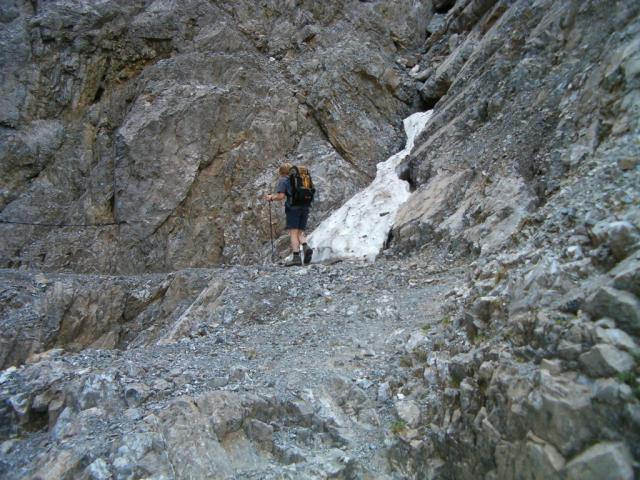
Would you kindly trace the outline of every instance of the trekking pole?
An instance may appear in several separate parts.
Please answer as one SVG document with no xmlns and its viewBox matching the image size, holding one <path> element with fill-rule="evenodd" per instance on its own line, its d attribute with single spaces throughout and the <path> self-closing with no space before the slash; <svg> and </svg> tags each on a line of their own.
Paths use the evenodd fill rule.
<svg viewBox="0 0 640 480">
<path fill-rule="evenodd" d="M 271 201 L 268 202 L 269 206 L 269 228 L 271 245 L 272 257 L 271 255 L 272 263 L 274 260 L 274 255 L 275 257 L 274 250 L 274 245 L 272 227 L 271 203 Z"/>
</svg>

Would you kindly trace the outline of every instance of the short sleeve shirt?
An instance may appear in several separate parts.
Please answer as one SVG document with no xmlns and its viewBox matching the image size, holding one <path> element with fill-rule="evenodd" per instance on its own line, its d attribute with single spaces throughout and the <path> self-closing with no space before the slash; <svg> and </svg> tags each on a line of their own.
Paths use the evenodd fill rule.
<svg viewBox="0 0 640 480">
<path fill-rule="evenodd" d="M 280 176 L 278 180 L 277 187 L 277 193 L 284 193 L 286 196 L 286 201 L 285 205 L 290 207 L 290 199 L 292 195 L 292 191 L 289 179 L 289 177 L 285 176 Z"/>
</svg>

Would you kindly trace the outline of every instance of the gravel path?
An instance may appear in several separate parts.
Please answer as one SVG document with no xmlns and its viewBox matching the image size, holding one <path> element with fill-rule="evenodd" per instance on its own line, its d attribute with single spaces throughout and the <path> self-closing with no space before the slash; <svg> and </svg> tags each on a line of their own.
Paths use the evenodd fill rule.
<svg viewBox="0 0 640 480">
<path fill-rule="evenodd" d="M 41 430 L 4 443 L 4 461 L 9 478 L 31 477 L 34 467 L 53 460 L 62 448 L 86 447 L 90 458 L 112 456 L 116 446 L 126 435 L 138 432 L 151 415 L 161 415 L 178 402 L 215 392 L 229 392 L 239 395 L 256 395 L 281 405 L 291 402 L 308 403 L 326 425 L 313 430 L 305 444 L 304 461 L 286 462 L 269 455 L 256 464 L 237 467 L 233 478 L 274 478 L 281 474 L 281 463 L 292 463 L 296 468 L 293 478 L 316 478 L 308 466 L 315 462 L 325 466 L 332 463 L 322 456 L 340 447 L 351 470 L 355 464 L 382 475 L 386 467 L 383 453 L 395 416 L 393 406 L 398 397 L 390 393 L 389 386 L 410 333 L 443 317 L 439 310 L 447 293 L 463 280 L 463 267 L 443 271 L 428 265 L 427 260 L 418 258 L 403 260 L 383 260 L 374 264 L 353 262 L 286 269 L 278 266 L 260 267 L 231 267 L 191 272 L 194 276 L 225 280 L 226 289 L 212 308 L 234 313 L 217 325 L 199 325 L 190 335 L 168 345 L 148 344 L 121 350 L 88 350 L 75 354 L 63 354 L 46 361 L 23 367 L 3 381 L 2 395 L 7 398 L 41 391 L 54 385 L 61 390 L 81 379 L 105 375 L 132 398 L 141 395 L 141 400 L 129 403 L 121 413 L 92 422 L 90 429 L 66 435 Z M 282 445 L 298 445 L 301 426 L 294 420 L 276 427 L 274 439 Z"/>
</svg>

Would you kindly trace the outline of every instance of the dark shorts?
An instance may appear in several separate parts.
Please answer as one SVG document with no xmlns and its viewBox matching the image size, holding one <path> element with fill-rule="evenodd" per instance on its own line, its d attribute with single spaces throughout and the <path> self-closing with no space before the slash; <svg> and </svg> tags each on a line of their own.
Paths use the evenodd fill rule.
<svg viewBox="0 0 640 480">
<path fill-rule="evenodd" d="M 309 212 L 310 208 L 305 206 L 306 207 L 301 207 L 285 207 L 286 221 L 286 229 L 297 229 L 304 230 L 306 229 Z"/>
</svg>

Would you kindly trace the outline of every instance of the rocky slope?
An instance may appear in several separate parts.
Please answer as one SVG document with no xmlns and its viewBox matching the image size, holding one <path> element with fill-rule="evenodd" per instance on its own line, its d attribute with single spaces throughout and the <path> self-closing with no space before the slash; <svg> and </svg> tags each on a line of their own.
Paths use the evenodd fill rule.
<svg viewBox="0 0 640 480">
<path fill-rule="evenodd" d="M 7 32 L 32 32 L 29 55 L 19 43 L 3 40 L 16 72 L 3 78 L 14 94 L 4 98 L 6 204 L 1 217 L 30 211 L 32 221 L 118 222 L 118 212 L 143 213 L 151 223 L 75 230 L 5 225 L 4 265 L 24 268 L 1 270 L 0 473 L 6 478 L 246 478 L 633 479 L 640 475 L 640 142 L 640 7 L 634 1 L 460 0 L 392 2 L 200 2 L 98 3 L 89 8 L 78 2 L 18 3 L 1 14 Z M 412 194 L 399 212 L 386 249 L 374 263 L 346 262 L 289 269 L 266 264 L 187 268 L 221 262 L 250 262 L 270 249 L 253 238 L 269 238 L 252 220 L 266 213 L 254 198 L 250 215 L 232 193 L 249 178 L 256 190 L 267 189 L 280 156 L 302 153 L 334 195 L 319 202 L 315 223 L 367 182 L 376 162 L 403 143 L 394 129 L 405 112 L 433 108 L 431 119 L 397 172 L 411 184 Z M 115 51 L 89 107 L 75 88 L 44 88 L 51 78 L 88 83 L 86 59 L 99 58 L 90 45 Z M 94 192 L 117 192 L 104 216 L 91 219 Z M 98 137 L 80 132 L 92 115 L 109 120 Z M 37 75 L 25 68 L 43 38 L 42 68 Z M 236 241 L 228 226 L 235 215 L 251 235 Z M 72 76 L 59 60 L 74 53 L 79 62 Z M 235 81 L 245 90 L 229 104 Z M 235 113 L 254 115 L 250 129 Z M 225 117 L 224 136 L 213 124 Z M 295 116 L 295 128 L 279 120 Z M 195 242 L 200 231 L 211 243 Z M 189 153 L 174 159 L 177 147 Z"/>
</svg>

